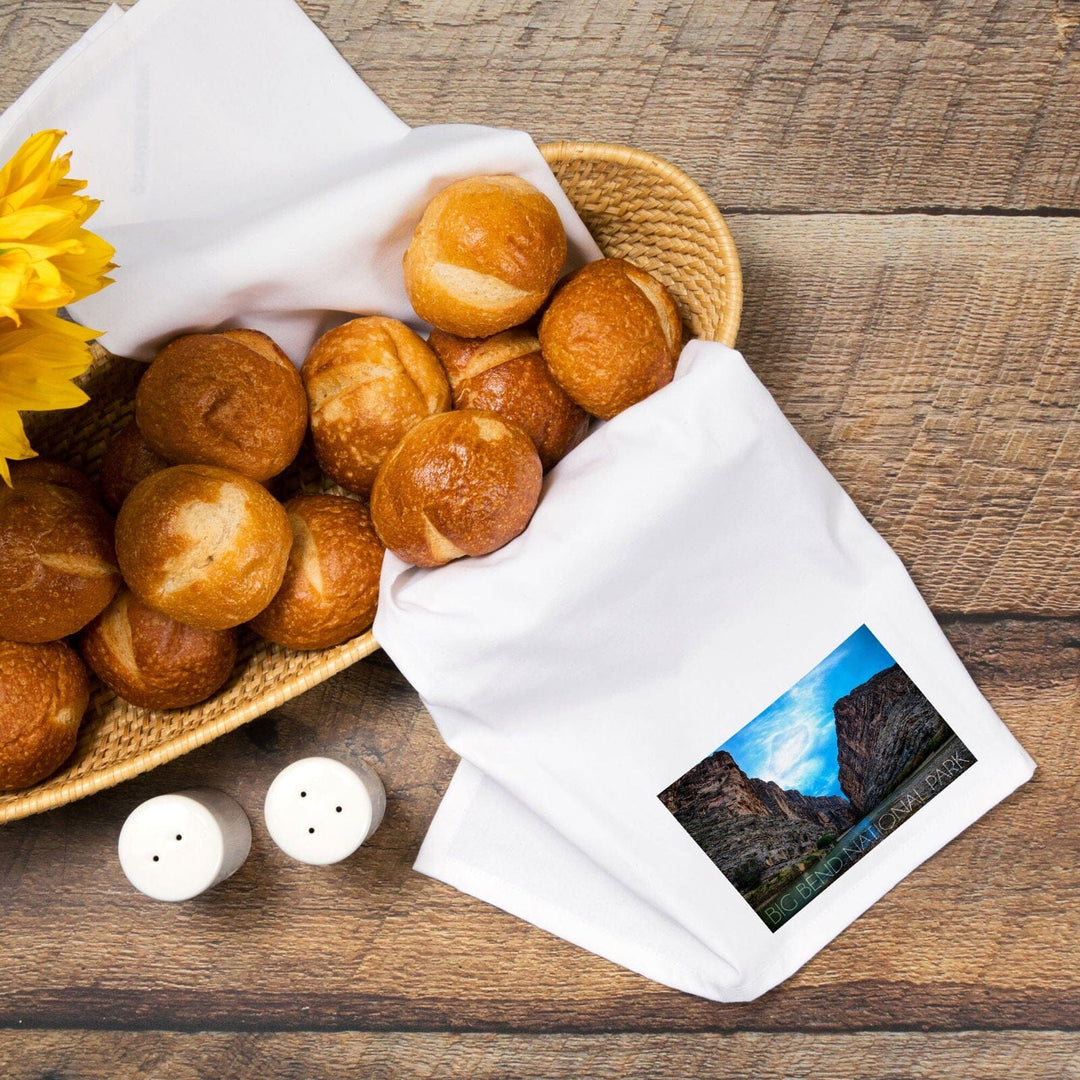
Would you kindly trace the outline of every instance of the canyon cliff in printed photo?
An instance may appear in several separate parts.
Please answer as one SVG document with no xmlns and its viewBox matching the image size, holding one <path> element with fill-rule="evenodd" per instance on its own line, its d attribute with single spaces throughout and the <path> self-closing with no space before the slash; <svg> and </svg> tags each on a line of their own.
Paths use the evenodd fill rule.
<svg viewBox="0 0 1080 1080">
<path fill-rule="evenodd" d="M 778 928 L 976 761 L 921 691 L 866 628 L 862 627 L 766 710 L 658 795 L 662 803 L 773 931 Z"/>
</svg>

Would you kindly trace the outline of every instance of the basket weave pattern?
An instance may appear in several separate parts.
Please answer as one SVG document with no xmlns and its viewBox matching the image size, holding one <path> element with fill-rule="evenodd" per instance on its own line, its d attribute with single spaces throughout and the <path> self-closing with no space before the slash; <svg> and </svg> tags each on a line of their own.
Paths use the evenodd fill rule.
<svg viewBox="0 0 1080 1080">
<path fill-rule="evenodd" d="M 692 334 L 733 345 L 741 307 L 741 276 L 734 245 L 721 216 L 701 189 L 670 164 L 630 148 L 586 143 L 556 143 L 541 148 L 561 185 L 606 255 L 624 257 L 657 275 L 671 291 Z M 329 650 L 299 652 L 272 645 L 245 631 L 238 662 L 224 689 L 203 704 L 180 710 L 156 711 L 133 706 L 97 685 L 73 755 L 57 774 L 27 791 L 0 794 L 0 823 L 63 805 L 135 776 L 199 747 L 276 707 L 370 654 L 378 647 L 370 632 Z M 95 348 L 95 362 L 79 381 L 92 399 L 76 413 L 30 414 L 26 425 L 33 444 L 41 455 L 70 462 L 95 480 L 108 442 L 133 418 L 135 386 L 144 366 Z M 303 456 L 282 480 L 281 495 L 300 490 L 337 490 L 320 476 L 311 458 Z"/>
</svg>

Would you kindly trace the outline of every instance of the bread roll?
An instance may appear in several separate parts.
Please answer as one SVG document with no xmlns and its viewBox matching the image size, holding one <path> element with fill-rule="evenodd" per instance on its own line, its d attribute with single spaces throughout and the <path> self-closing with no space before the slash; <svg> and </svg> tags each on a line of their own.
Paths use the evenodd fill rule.
<svg viewBox="0 0 1080 1080">
<path fill-rule="evenodd" d="M 64 642 L 28 644 L 0 640 L 0 790 L 14 790 L 27 787 L 51 775 L 71 754 L 75 746 L 79 725 L 89 703 L 89 680 L 85 668 L 73 650 Z"/>
<path fill-rule="evenodd" d="M 568 277 L 556 290 L 539 326 L 539 337 L 544 357 L 555 378 L 575 402 L 597 417 L 608 419 L 671 381 L 681 345 L 682 331 L 677 308 L 663 285 L 649 274 L 620 259 L 604 259 L 588 264 Z"/>
<path fill-rule="evenodd" d="M 112 439 L 102 459 L 100 478 L 102 495 L 107 506 L 116 513 L 132 489 L 147 476 L 168 467 L 171 463 L 152 450 L 143 437 L 136 423 L 132 421 Z"/>
<path fill-rule="evenodd" d="M 282 506 L 259 484 L 230 470 L 208 465 L 180 465 L 156 472 L 139 483 L 121 507 L 116 526 L 117 557 L 126 583 L 140 601 L 178 621 L 200 629 L 223 630 L 254 618 L 271 600 L 282 582 L 292 538 L 288 519 Z"/>
<path fill-rule="evenodd" d="M 108 608 L 83 630 L 79 638 L 82 655 L 91 668 L 110 689 L 132 704 L 153 709 L 170 709 L 186 707 L 206 699 L 220 688 L 230 675 L 237 655 L 236 630 L 201 630 L 180 623 L 146 606 L 125 589 L 116 596 Z"/>
<path fill-rule="evenodd" d="M 462 338 L 436 329 L 432 331 L 428 341 L 445 369 L 450 381 L 455 407 L 493 412 L 520 425 L 534 442 L 546 472 L 585 437 L 589 416 L 574 403 L 553 378 L 542 356 L 538 338 L 525 327 L 516 327 L 488 338 Z"/>
<path fill-rule="evenodd" d="M 94 502 L 99 502 L 98 493 L 92 482 L 79 470 L 68 464 L 42 457 L 36 457 L 28 459 L 12 462 L 10 466 L 10 473 L 13 487 L 32 482 L 43 482 L 69 488 L 78 492 Z"/>
<path fill-rule="evenodd" d="M 433 326 L 464 337 L 486 337 L 523 322 L 538 310 L 557 279 L 566 258 L 567 238 L 554 205 L 535 187 L 514 175 L 472 177 L 450 184 L 428 204 L 406 252 L 403 264 L 406 290 L 417 314 Z"/>
<path fill-rule="evenodd" d="M 45 475 L 46 462 L 32 469 L 13 469 L 13 489 L 0 482 L 0 637 L 13 641 L 35 643 L 51 641 L 78 631 L 107 605 L 121 584 L 113 543 L 113 522 L 105 510 L 83 492 L 85 479 L 74 470 L 51 462 L 53 482 L 26 478 Z"/>
<path fill-rule="evenodd" d="M 265 335 L 258 331 L 241 329 L 212 334 L 194 334 L 177 338 L 162 349 L 141 379 L 136 394 L 136 422 L 149 447 L 171 462 L 215 465 L 230 468 L 260 482 L 276 475 L 292 462 L 301 444 L 307 423 L 307 403 L 297 370 L 285 354 Z"/>
<path fill-rule="evenodd" d="M 382 460 L 408 430 L 422 418 L 451 408 L 450 390 L 445 375 L 433 353 L 418 335 L 398 320 L 382 317 L 357 318 L 324 334 L 314 345 L 301 370 L 310 408 L 313 441 L 319 465 L 326 474 L 349 491 L 368 496 Z"/>
<path fill-rule="evenodd" d="M 268 607 L 251 622 L 252 629 L 268 640 L 293 649 L 322 649 L 337 645 L 368 629 L 374 620 L 384 548 L 373 529 L 367 506 L 347 497 L 324 494 L 300 494 L 285 504 L 294 538 L 282 586 Z"/>
<path fill-rule="evenodd" d="M 438 566 L 465 555 L 480 556 L 500 548 L 524 530 L 538 502 L 543 472 L 534 444 L 520 427 L 489 412 L 462 410 L 431 417 L 414 427 L 387 458 L 376 480 L 371 501 L 372 521 L 382 542 L 402 560 L 421 566 Z"/>
</svg>

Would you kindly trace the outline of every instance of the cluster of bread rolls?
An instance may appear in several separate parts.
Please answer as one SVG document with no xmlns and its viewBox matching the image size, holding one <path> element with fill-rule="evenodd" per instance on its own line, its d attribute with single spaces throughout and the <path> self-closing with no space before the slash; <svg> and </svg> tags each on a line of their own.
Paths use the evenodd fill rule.
<svg viewBox="0 0 1080 1080">
<path fill-rule="evenodd" d="M 139 625 L 171 620 L 177 652 L 189 656 L 181 665 L 198 685 L 199 700 L 221 687 L 221 680 L 206 690 L 226 651 L 235 656 L 235 629 L 245 623 L 270 642 L 297 649 L 328 648 L 367 630 L 373 619 L 383 547 L 372 529 L 366 505 L 345 495 L 308 494 L 281 503 L 267 488 L 297 457 L 309 424 L 309 398 L 299 371 L 270 338 L 255 330 L 239 329 L 183 336 L 163 347 L 140 381 L 135 400 L 135 432 L 123 431 L 107 452 L 101 475 L 120 500 L 115 535 L 117 563 L 132 600 L 118 601 L 84 636 L 84 652 L 101 678 L 129 700 L 163 701 L 170 696 L 155 682 L 164 659 L 148 648 L 142 660 L 130 647 L 119 657 L 114 643 L 125 643 Z M 145 691 L 130 692 L 132 666 L 148 668 Z"/>
<path fill-rule="evenodd" d="M 428 204 L 403 258 L 404 283 L 415 312 L 433 327 L 426 343 L 402 323 L 379 317 L 356 319 L 322 337 L 301 371 L 309 399 L 315 450 L 322 469 L 348 489 L 370 499 L 373 525 L 382 542 L 401 559 L 420 566 L 438 566 L 463 556 L 489 554 L 524 531 L 539 500 L 542 475 L 585 437 L 590 415 L 606 420 L 670 382 L 683 335 L 678 311 L 660 281 L 621 259 L 601 259 L 558 281 L 566 259 L 567 239 L 555 205 L 533 186 L 516 176 L 484 176 L 451 183 Z"/>
<path fill-rule="evenodd" d="M 403 259 L 404 284 L 417 315 L 433 327 L 427 341 L 399 320 L 375 315 L 351 320 L 322 335 L 298 370 L 270 338 L 249 328 L 184 335 L 164 346 L 136 389 L 134 421 L 113 439 L 101 463 L 99 495 L 87 478 L 69 466 L 35 459 L 15 466 L 11 489 L 0 484 L 0 790 L 28 786 L 53 772 L 71 752 L 89 695 L 87 671 L 65 638 L 75 635 L 85 663 L 116 693 L 136 705 L 163 710 L 193 705 L 221 689 L 233 669 L 241 624 L 282 647 L 323 650 L 367 630 L 374 618 L 384 547 L 414 565 L 432 566 L 492 552 L 524 531 L 539 501 L 543 475 L 585 437 L 590 416 L 608 419 L 670 381 L 683 334 L 675 304 L 656 278 L 620 259 L 600 259 L 561 279 L 568 244 L 557 210 L 541 192 L 515 176 L 485 176 L 450 183 L 426 207 Z M 271 492 L 279 475 L 294 461 L 307 433 L 322 472 L 350 494 L 299 494 L 282 504 Z"/>
<path fill-rule="evenodd" d="M 89 696 L 88 666 L 112 691 L 137 706 L 167 710 L 194 705 L 220 690 L 232 672 L 238 652 L 238 628 L 247 622 L 269 641 L 301 649 L 335 646 L 368 628 L 373 620 L 383 548 L 371 526 L 366 505 L 343 495 L 301 495 L 283 506 L 265 486 L 295 460 L 308 426 L 308 399 L 296 367 L 266 335 L 250 329 L 181 336 L 164 347 L 144 373 L 135 396 L 135 420 L 112 440 L 102 460 L 99 481 L 104 508 L 91 481 L 69 465 L 35 459 L 14 465 L 12 488 L 0 484 L 0 790 L 25 787 L 49 776 L 70 755 Z M 64 639 L 74 636 L 79 653 Z"/>
</svg>

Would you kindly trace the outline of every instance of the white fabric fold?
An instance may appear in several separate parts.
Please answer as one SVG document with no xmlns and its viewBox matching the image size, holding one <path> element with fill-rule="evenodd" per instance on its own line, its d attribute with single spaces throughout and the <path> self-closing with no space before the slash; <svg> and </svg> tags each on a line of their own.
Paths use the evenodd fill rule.
<svg viewBox="0 0 1080 1080">
<path fill-rule="evenodd" d="M 103 341 L 114 353 L 148 360 L 162 344 L 179 333 L 243 325 L 268 332 L 298 365 L 319 333 L 347 315 L 380 313 L 422 328 L 405 295 L 400 260 L 426 202 L 449 181 L 478 173 L 517 172 L 554 200 L 569 234 L 571 266 L 598 255 L 595 245 L 527 134 L 463 124 L 410 129 L 377 98 L 292 0 L 141 0 L 124 14 L 114 6 L 5 113 L 0 125 L 0 153 L 8 157 L 31 132 L 49 126 L 68 130 L 73 174 L 90 180 L 87 193 L 103 201 L 89 225 L 117 248 L 115 284 L 72 307 L 74 318 L 106 332 Z"/>
<path fill-rule="evenodd" d="M 386 558 L 375 636 L 422 697 L 448 744 L 465 759 L 420 851 L 417 868 L 662 982 L 719 1000 L 751 999 L 789 975 L 893 885 L 1032 774 L 1033 765 L 975 687 L 897 558 L 800 438 L 737 352 L 700 340 L 686 346 L 674 383 L 599 428 L 549 474 L 539 508 L 526 533 L 493 555 L 426 571 Z M 939 792 L 774 932 L 660 801 L 658 794 L 742 729 L 865 625 L 978 761 Z"/>
</svg>

